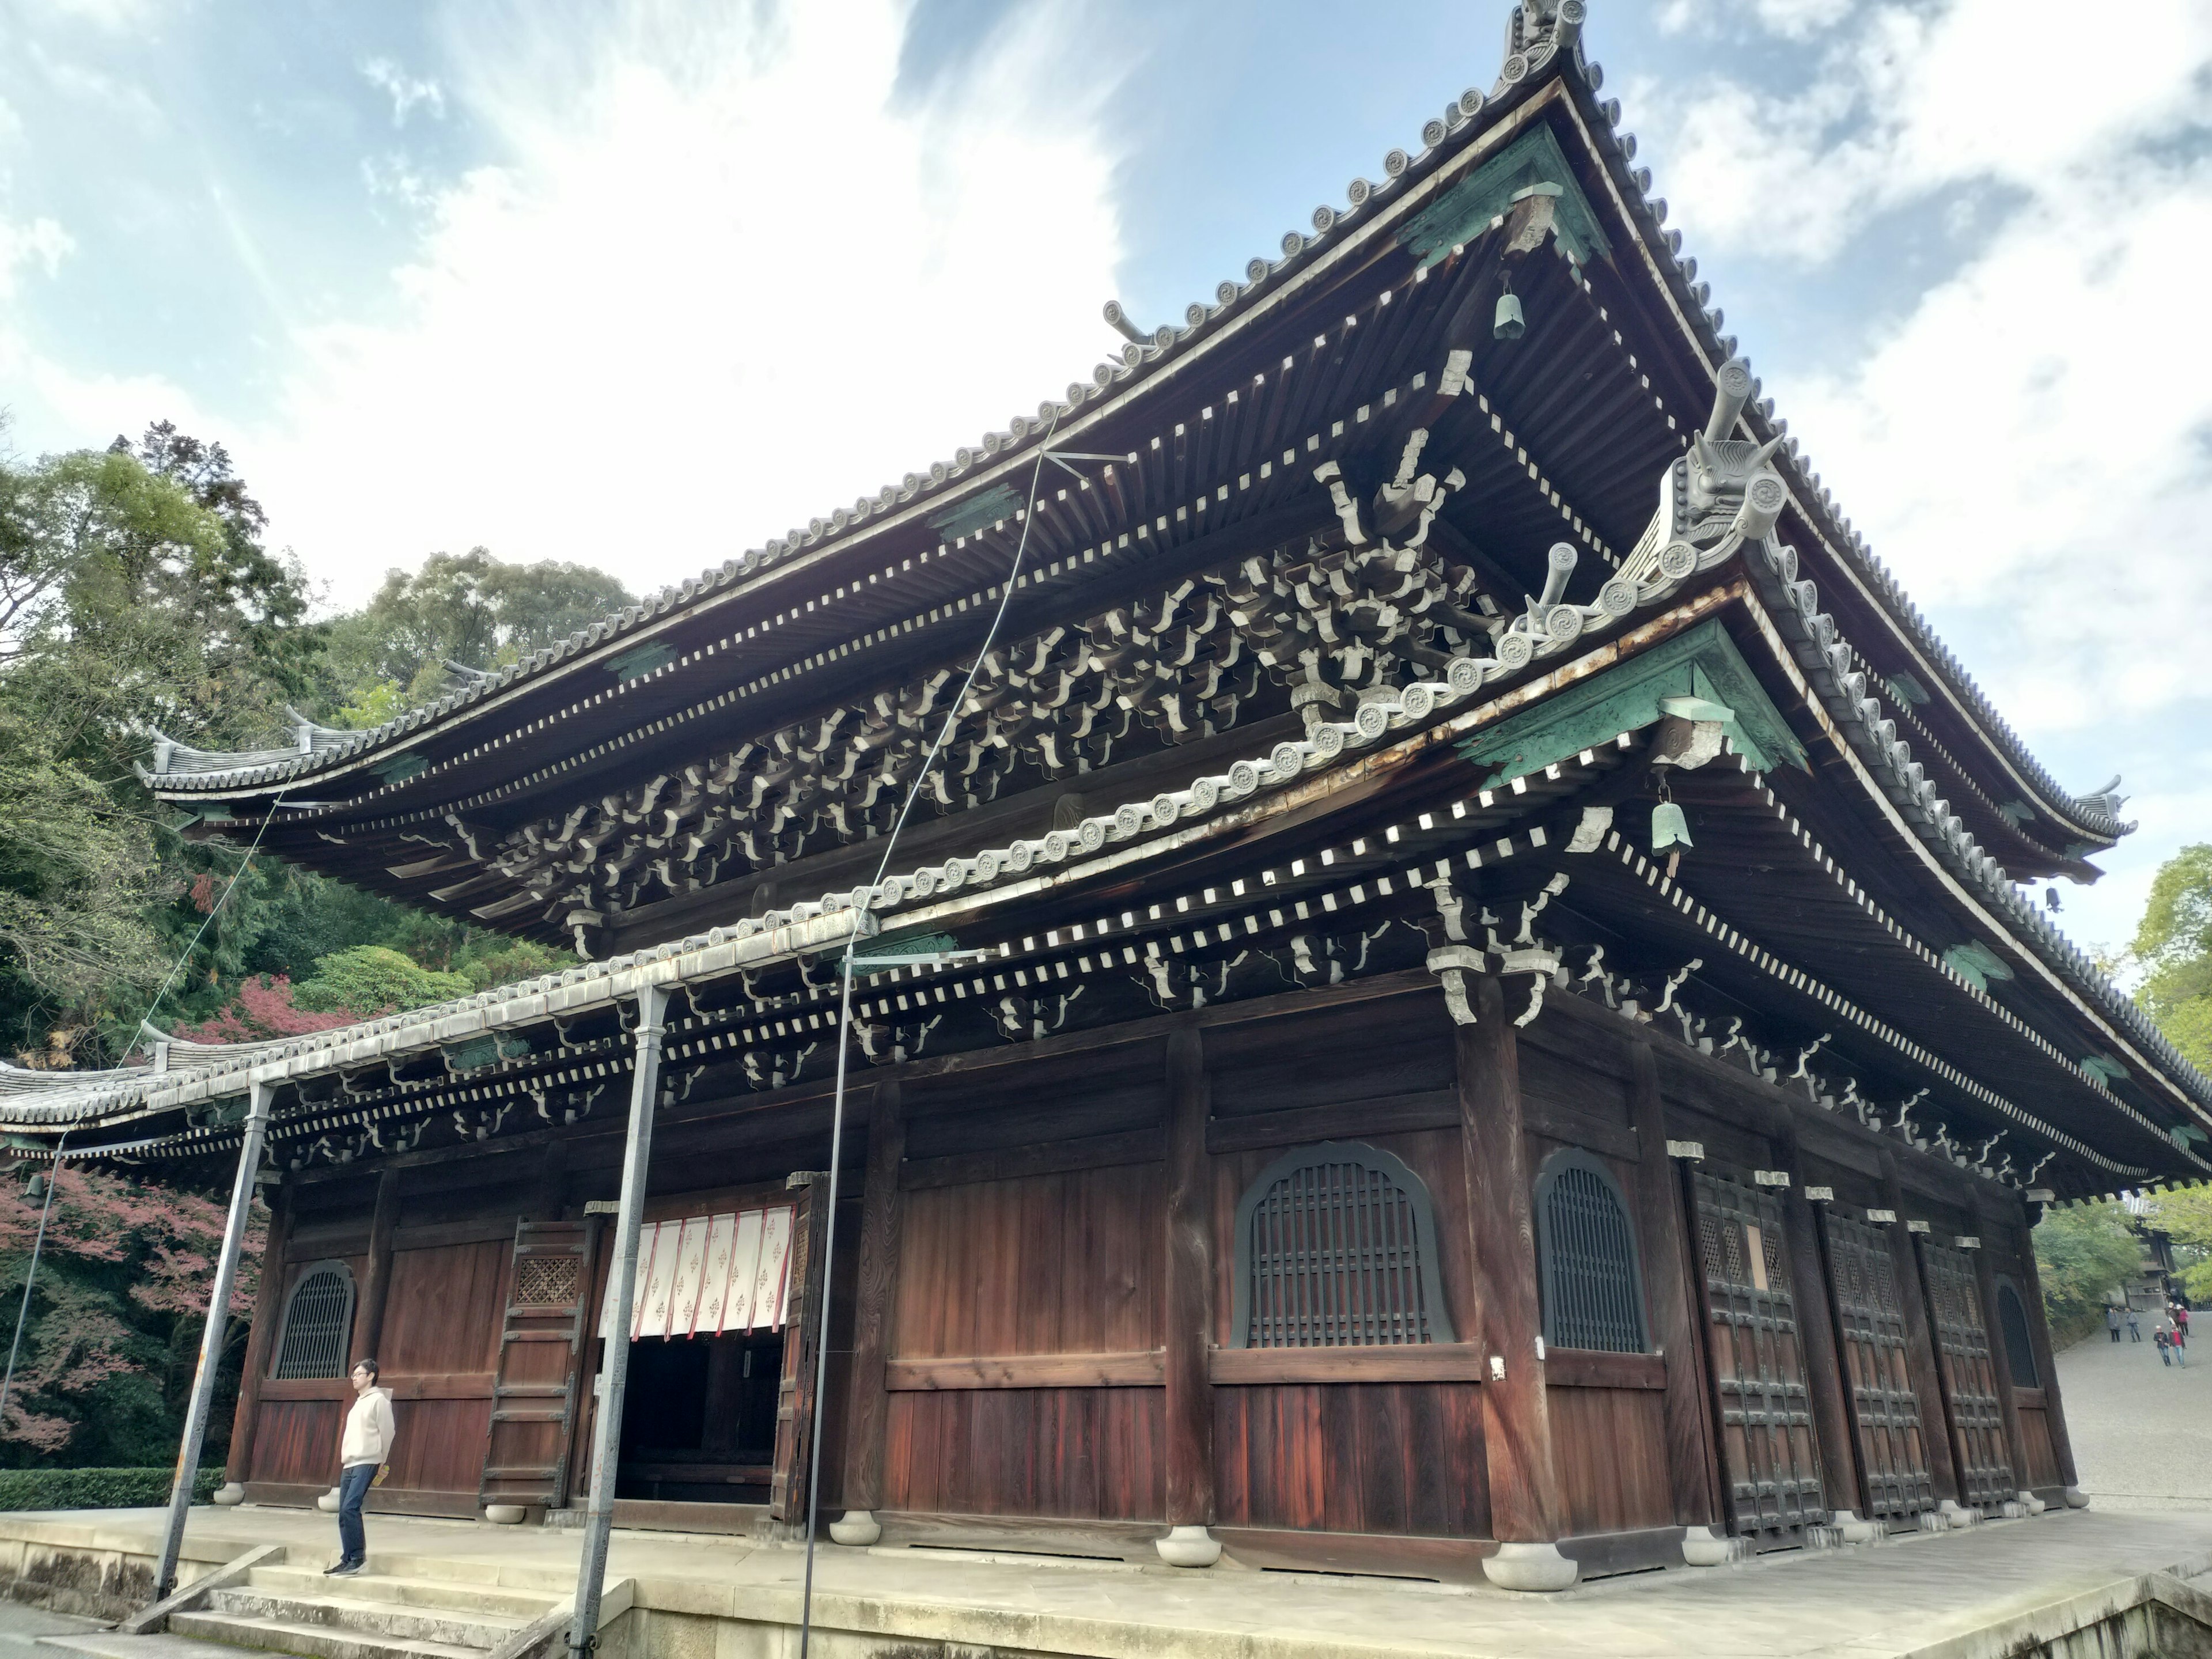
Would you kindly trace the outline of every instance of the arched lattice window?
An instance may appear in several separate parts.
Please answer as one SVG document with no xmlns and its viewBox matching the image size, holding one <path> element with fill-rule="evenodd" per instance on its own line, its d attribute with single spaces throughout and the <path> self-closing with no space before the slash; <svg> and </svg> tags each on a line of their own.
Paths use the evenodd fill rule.
<svg viewBox="0 0 2212 1659">
<path fill-rule="evenodd" d="M 295 1282 L 284 1308 L 273 1376 L 278 1378 L 337 1378 L 345 1375 L 356 1291 L 353 1275 L 344 1261 L 327 1261 L 310 1264 Z"/>
<path fill-rule="evenodd" d="M 1547 1346 L 1624 1352 L 1645 1352 L 1647 1330 L 1634 1233 L 1622 1194 L 1611 1174 L 1599 1160 L 1584 1152 L 1568 1150 L 1554 1153 L 1540 1168 L 1535 1190 L 1543 1334 Z"/>
<path fill-rule="evenodd" d="M 2018 1291 L 2010 1282 L 1999 1281 L 1996 1290 L 1999 1319 L 2014 1387 L 2035 1388 L 2040 1385 L 2027 1311 Z"/>
<path fill-rule="evenodd" d="M 1333 1346 L 1449 1342 L 1455 1340 L 1437 1278 L 1432 1209 L 1425 1187 L 1405 1162 L 1388 1152 L 1358 1143 L 1331 1143 L 1302 1148 L 1281 1157 L 1260 1175 L 1240 1201 L 1236 1224 L 1236 1273 L 1231 1344 L 1242 1347 Z"/>
</svg>

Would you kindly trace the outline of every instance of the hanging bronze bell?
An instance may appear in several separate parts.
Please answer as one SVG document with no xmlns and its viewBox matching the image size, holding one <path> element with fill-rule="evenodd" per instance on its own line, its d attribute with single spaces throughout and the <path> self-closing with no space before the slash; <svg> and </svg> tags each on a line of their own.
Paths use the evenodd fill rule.
<svg viewBox="0 0 2212 1659">
<path fill-rule="evenodd" d="M 1653 852 L 1657 852 L 1676 846 L 1687 847 L 1693 846 L 1684 811 L 1680 805 L 1670 801 L 1663 801 L 1654 806 L 1651 823 Z"/>
<path fill-rule="evenodd" d="M 1518 296 L 1509 290 L 1501 295 L 1497 303 L 1493 325 L 1493 337 L 1500 340 L 1517 340 L 1526 333 L 1526 324 L 1522 305 Z"/>
<path fill-rule="evenodd" d="M 33 1204 L 42 1203 L 47 1195 L 48 1178 L 44 1173 L 33 1173 L 26 1185 L 25 1193 L 25 1200 Z"/>
</svg>

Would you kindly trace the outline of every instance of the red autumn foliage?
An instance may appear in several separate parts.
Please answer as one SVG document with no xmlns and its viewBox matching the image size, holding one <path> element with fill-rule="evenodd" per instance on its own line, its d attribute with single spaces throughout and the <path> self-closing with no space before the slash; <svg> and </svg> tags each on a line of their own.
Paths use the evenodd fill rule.
<svg viewBox="0 0 2212 1659">
<path fill-rule="evenodd" d="M 0 1439 L 19 1442 L 42 1454 L 58 1451 L 68 1443 L 77 1425 L 52 1407 L 82 1404 L 102 1382 L 155 1369 L 152 1363 L 168 1346 L 155 1331 L 173 1332 L 179 1319 L 197 1328 L 205 1312 L 227 1217 L 225 1203 L 199 1194 L 137 1183 L 119 1176 L 65 1164 L 51 1173 L 55 1192 L 38 1271 L 33 1312 L 0 1431 Z M 0 1308 L 11 1316 L 43 1208 L 15 1181 L 0 1179 L 0 1273 L 10 1293 L 0 1298 Z M 266 1241 L 267 1212 L 257 1206 L 249 1218 L 228 1313 L 250 1316 L 258 1290 L 260 1257 Z"/>
<path fill-rule="evenodd" d="M 293 987 L 288 975 L 254 975 L 243 981 L 234 1000 L 214 1017 L 198 1024 L 177 1027 L 172 1035 L 188 1041 L 215 1043 L 245 1042 L 314 1033 L 356 1023 L 357 1016 L 343 1012 L 319 1012 L 296 1008 L 293 1001 Z"/>
</svg>

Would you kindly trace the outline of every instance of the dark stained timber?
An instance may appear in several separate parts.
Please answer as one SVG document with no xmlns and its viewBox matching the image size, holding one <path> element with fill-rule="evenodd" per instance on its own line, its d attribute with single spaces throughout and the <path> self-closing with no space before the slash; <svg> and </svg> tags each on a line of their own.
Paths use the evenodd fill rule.
<svg viewBox="0 0 2212 1659">
<path fill-rule="evenodd" d="M 1944 1399 L 1963 1490 L 1960 1503 L 1990 1508 L 2011 1499 L 2018 1489 L 1976 1271 L 1967 1253 L 1923 1236 L 1917 1240 L 1941 1361 Z"/>
<path fill-rule="evenodd" d="M 1821 1214 L 1830 1283 L 1859 1458 L 1866 1517 L 1893 1525 L 1911 1525 L 1918 1514 L 1934 1509 L 1937 1501 L 1926 1455 L 1917 1392 L 1909 1372 L 1903 1305 L 1889 1241 L 1881 1229 L 1840 1215 L 1831 1206 Z"/>
<path fill-rule="evenodd" d="M 1827 1519 L 1799 1336 L 1784 1219 L 1778 1202 L 1759 1189 L 1700 1170 L 1694 1181 L 1704 1289 L 1710 1328 L 1709 1350 L 1722 1454 L 1723 1485 L 1733 1534 L 1764 1541 L 1786 1541 Z"/>
</svg>

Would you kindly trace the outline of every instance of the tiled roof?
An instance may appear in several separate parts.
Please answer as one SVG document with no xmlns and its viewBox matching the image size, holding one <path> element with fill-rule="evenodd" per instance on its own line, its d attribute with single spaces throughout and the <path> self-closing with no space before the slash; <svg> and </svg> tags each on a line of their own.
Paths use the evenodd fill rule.
<svg viewBox="0 0 2212 1659">
<path fill-rule="evenodd" d="M 1318 205 L 1307 228 L 1287 231 L 1275 256 L 1251 259 L 1242 279 L 1221 282 L 1212 302 L 1193 301 L 1182 321 L 1145 333 L 1109 302 L 1106 317 L 1128 337 L 1120 354 L 1037 408 L 940 460 L 635 605 L 503 669 L 467 676 L 468 684 L 431 703 L 363 732 L 336 732 L 294 715 L 296 742 L 290 748 L 233 753 L 201 750 L 161 739 L 152 775 L 165 793 L 284 786 L 438 724 L 475 704 L 714 598 L 743 588 L 811 551 L 916 505 L 957 501 L 965 484 L 1116 394 L 1188 356 L 1383 215 L 1391 206 L 1558 72 L 1576 94 L 1601 158 L 1703 348 L 1715 363 L 1735 356 L 1738 348 L 1692 259 L 1681 256 L 1681 233 L 1664 229 L 1668 205 L 1653 194 L 1650 170 L 1635 167 L 1636 139 L 1620 130 L 1619 101 L 1599 99 L 1604 72 L 1582 56 L 1583 0 L 1526 0 L 1510 16 L 1504 65 L 1489 95 L 1470 87 L 1422 127 L 1418 149 L 1389 151 L 1379 180 L 1352 179 L 1342 205 Z M 1895 621 L 1913 648 L 1934 665 L 1969 716 L 2055 817 L 2090 841 L 2111 842 L 2135 828 L 2118 818 L 2109 794 L 2076 795 L 2058 784 L 2002 718 L 1836 504 L 1793 437 L 1784 446 L 1799 502 Z M 1769 398 L 1745 411 L 1772 437 L 1786 431 Z"/>
</svg>

